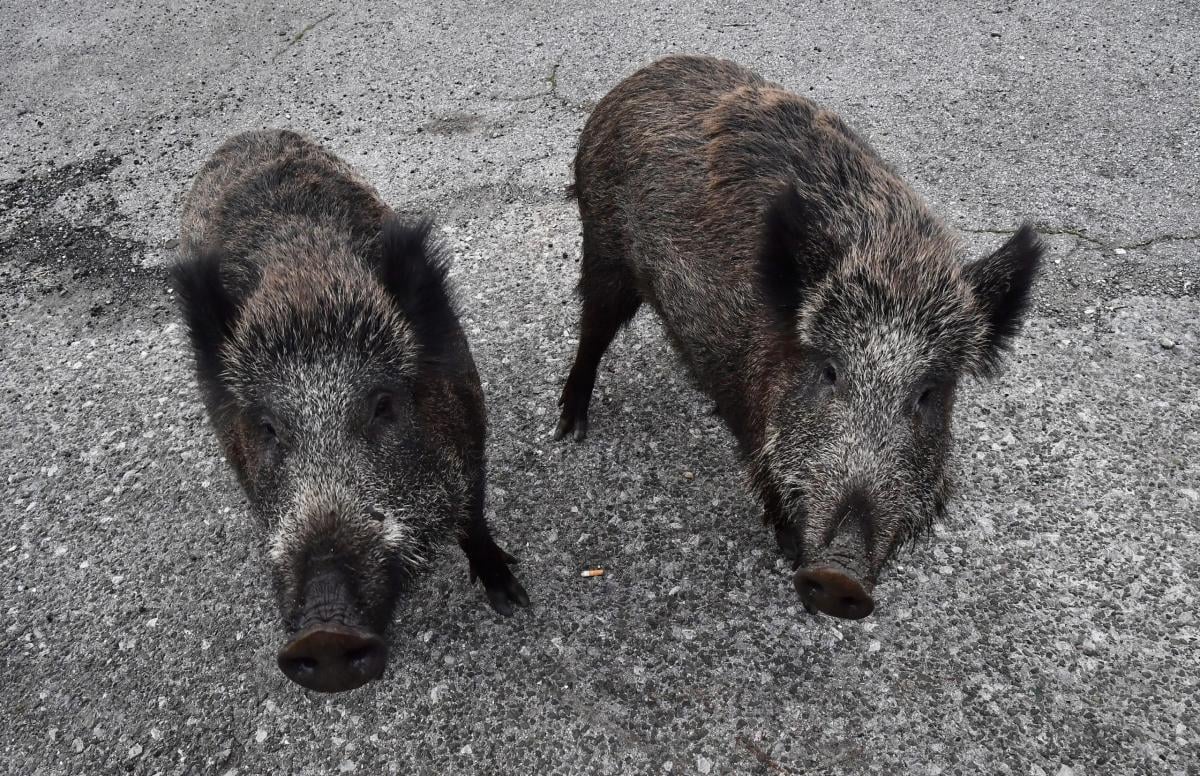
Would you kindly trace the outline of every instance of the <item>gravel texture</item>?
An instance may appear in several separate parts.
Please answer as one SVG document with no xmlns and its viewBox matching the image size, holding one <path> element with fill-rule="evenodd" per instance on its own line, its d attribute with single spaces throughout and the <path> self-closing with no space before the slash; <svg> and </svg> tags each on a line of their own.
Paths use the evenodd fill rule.
<svg viewBox="0 0 1200 776">
<path fill-rule="evenodd" d="M 0 772 L 16 774 L 504 773 L 513 774 L 1200 774 L 1200 757 L 1200 104 L 1197 4 L 904 2 L 900 3 L 547 3 L 521 10 L 508 3 L 211 3 L 0 1 L 0 392 Z M 965 390 L 956 417 L 961 491 L 947 521 L 889 568 L 872 618 L 853 623 L 805 615 L 742 481 L 730 439 L 683 376 L 652 315 L 642 314 L 618 340 L 602 371 L 586 444 L 548 442 L 574 339 L 578 220 L 564 193 L 577 134 L 593 102 L 638 65 L 675 50 L 728 55 L 844 113 L 981 253 L 1027 217 L 1046 234 L 1050 251 L 1033 316 L 1003 378 Z M 310 131 L 362 170 L 398 208 L 437 215 L 488 399 L 492 427 L 490 505 L 500 542 L 516 553 L 535 608 L 506 621 L 492 614 L 454 551 L 397 612 L 386 678 L 348 696 L 318 697 L 288 683 L 273 665 L 281 634 L 242 498 L 205 425 L 162 267 L 173 255 L 180 199 L 194 171 L 228 133 L 268 125 Z"/>
</svg>

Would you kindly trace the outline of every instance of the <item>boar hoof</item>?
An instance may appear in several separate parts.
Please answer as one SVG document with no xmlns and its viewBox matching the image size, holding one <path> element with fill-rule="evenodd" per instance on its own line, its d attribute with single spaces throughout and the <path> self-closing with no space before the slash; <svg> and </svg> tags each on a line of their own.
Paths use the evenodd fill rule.
<svg viewBox="0 0 1200 776">
<path fill-rule="evenodd" d="M 514 606 L 529 607 L 529 599 L 527 594 L 520 583 L 511 572 L 507 572 L 508 580 L 501 585 L 490 587 L 485 586 L 485 593 L 492 608 L 499 614 L 506 617 L 511 616 L 514 611 Z"/>
<path fill-rule="evenodd" d="M 573 409 L 570 402 L 567 402 L 554 433 L 553 440 L 558 441 L 566 437 L 569 433 L 573 432 L 573 438 L 575 442 L 582 442 L 586 438 L 588 423 L 586 408 L 583 412 L 578 412 Z"/>
<path fill-rule="evenodd" d="M 478 562 L 472 561 L 470 566 L 472 582 L 477 578 L 482 581 L 489 604 L 498 613 L 503 616 L 512 616 L 515 606 L 528 607 L 530 603 L 528 595 L 519 581 L 507 566 L 518 561 L 497 547 L 495 554 Z"/>
</svg>

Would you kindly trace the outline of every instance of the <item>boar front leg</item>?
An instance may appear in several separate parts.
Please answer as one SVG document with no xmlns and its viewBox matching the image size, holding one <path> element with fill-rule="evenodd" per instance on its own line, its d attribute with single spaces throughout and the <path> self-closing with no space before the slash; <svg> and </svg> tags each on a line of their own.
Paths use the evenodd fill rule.
<svg viewBox="0 0 1200 776">
<path fill-rule="evenodd" d="M 495 543 L 484 515 L 483 483 L 481 479 L 470 502 L 466 531 L 459 538 L 460 547 L 468 558 L 471 582 L 482 581 L 489 604 L 498 613 L 504 616 L 511 616 L 515 606 L 528 607 L 530 603 L 528 595 L 509 567 L 518 561 Z"/>
</svg>

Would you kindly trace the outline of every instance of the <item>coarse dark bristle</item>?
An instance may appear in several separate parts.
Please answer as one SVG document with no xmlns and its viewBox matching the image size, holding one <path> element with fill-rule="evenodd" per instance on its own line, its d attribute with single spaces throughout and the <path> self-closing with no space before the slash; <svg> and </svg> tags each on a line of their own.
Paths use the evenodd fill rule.
<svg viewBox="0 0 1200 776">
<path fill-rule="evenodd" d="M 423 362 L 442 362 L 447 355 L 459 326 L 457 315 L 447 287 L 448 264 L 432 238 L 432 220 L 424 219 L 408 225 L 394 216 L 383 227 L 378 275 L 384 286 L 397 303 L 404 317 L 415 333 L 420 346 Z"/>
<path fill-rule="evenodd" d="M 212 392 L 219 390 L 221 369 L 220 356 L 221 345 L 232 335 L 238 316 L 238 304 L 221 280 L 221 254 L 214 249 L 207 248 L 195 252 L 190 258 L 176 263 L 170 269 L 171 284 L 178 298 L 194 350 L 197 375 L 204 389 L 212 396 Z"/>
</svg>

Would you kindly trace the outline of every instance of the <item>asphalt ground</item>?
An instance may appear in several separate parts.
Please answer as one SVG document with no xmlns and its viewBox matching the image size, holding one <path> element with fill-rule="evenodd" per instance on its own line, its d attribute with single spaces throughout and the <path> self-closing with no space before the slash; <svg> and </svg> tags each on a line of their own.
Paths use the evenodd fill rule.
<svg viewBox="0 0 1200 776">
<path fill-rule="evenodd" d="M 504 773 L 511 774 L 1200 774 L 1200 128 L 1200 9 L 1193 2 L 1155 3 L 616 3 L 284 3 L 2 2 L 0 13 L 0 615 L 0 772 L 16 774 Z M 981 254 L 1028 217 L 1050 248 L 1032 316 L 1001 379 L 964 387 L 955 415 L 960 494 L 937 532 L 894 561 L 878 589 L 877 613 L 858 623 L 805 615 L 740 473 L 731 439 L 687 380 L 650 313 L 620 336 L 602 368 L 589 438 L 582 446 L 548 440 L 575 337 L 579 223 L 564 190 L 578 133 L 594 101 L 639 66 L 672 51 L 726 55 L 842 113 Z M 397 209 L 436 215 L 486 391 L 491 423 L 489 505 L 499 541 L 522 558 L 521 575 L 536 607 L 507 621 L 491 613 L 454 550 L 397 611 L 385 679 L 343 697 L 314 696 L 289 683 L 274 665 L 280 627 L 245 503 L 206 426 L 163 268 L 174 256 L 180 198 L 202 161 L 231 132 L 279 125 L 309 132 L 359 168 Z"/>
</svg>

